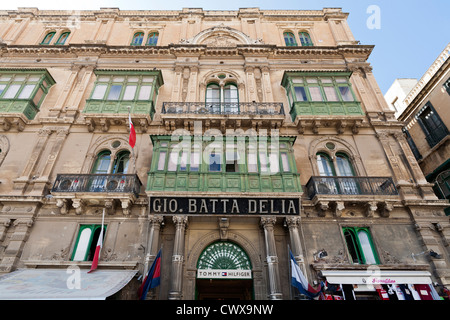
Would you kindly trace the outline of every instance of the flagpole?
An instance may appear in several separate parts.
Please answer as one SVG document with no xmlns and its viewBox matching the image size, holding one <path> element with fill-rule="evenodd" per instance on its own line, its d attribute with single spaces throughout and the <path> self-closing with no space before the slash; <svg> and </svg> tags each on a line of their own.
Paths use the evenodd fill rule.
<svg viewBox="0 0 450 320">
<path fill-rule="evenodd" d="M 128 126 L 130 130 L 130 134 L 131 132 L 131 106 L 126 107 L 128 108 L 128 112 L 129 118 Z M 133 160 L 134 172 L 137 173 L 136 170 L 136 160 L 134 152 L 134 147 L 132 147 L 132 156 Z"/>
<path fill-rule="evenodd" d="M 290 251 L 290 247 L 288 243 L 287 247 L 288 245 L 288 262 L 289 270 L 290 278 L 289 276 L 290 282 L 290 286 L 289 284 L 290 290 L 290 300 L 293 300 L 292 289 L 292 273 L 291 262 Z"/>
</svg>

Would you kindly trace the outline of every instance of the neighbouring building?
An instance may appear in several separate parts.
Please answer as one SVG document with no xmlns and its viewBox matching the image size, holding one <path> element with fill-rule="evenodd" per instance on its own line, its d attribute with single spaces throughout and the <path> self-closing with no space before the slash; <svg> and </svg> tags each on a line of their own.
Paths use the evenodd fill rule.
<svg viewBox="0 0 450 320">
<path fill-rule="evenodd" d="M 450 115 L 448 108 L 450 104 L 450 44 L 448 44 L 418 82 L 414 85 L 413 80 L 397 79 L 385 95 L 386 100 L 389 103 L 397 95 L 403 108 L 396 113 L 398 120 L 404 123 L 403 131 L 414 155 L 428 182 L 432 184 L 436 195 L 441 199 L 450 199 L 450 151 L 448 145 L 449 137 Z M 399 90 L 401 82 L 406 90 Z M 448 216 L 450 211 L 446 210 Z"/>
<path fill-rule="evenodd" d="M 230 11 L 189 8 L 171 11 L 134 11 L 111 8 L 77 11 L 43 10 L 34 7 L 0 12 L 0 273 L 0 298 L 85 298 L 138 299 L 138 287 L 161 249 L 160 286 L 150 290 L 147 299 L 175 300 L 212 299 L 304 299 L 291 284 L 290 252 L 313 288 L 324 283 L 323 299 L 439 299 L 450 280 L 448 242 L 450 238 L 450 222 L 444 211 L 449 204 L 435 196 L 403 134 L 403 123 L 396 119 L 379 88 L 367 61 L 374 47 L 355 40 L 346 21 L 348 14 L 336 7 L 319 10 L 263 10 L 253 7 Z M 100 235 L 104 235 L 97 271 L 88 273 Z M 129 117 L 138 135 L 133 149 L 129 143 Z"/>
</svg>

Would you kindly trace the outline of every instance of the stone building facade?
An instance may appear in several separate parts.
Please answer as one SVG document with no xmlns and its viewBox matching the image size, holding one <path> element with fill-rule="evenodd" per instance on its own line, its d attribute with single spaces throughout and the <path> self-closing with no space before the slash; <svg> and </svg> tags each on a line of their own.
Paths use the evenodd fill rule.
<svg viewBox="0 0 450 320">
<path fill-rule="evenodd" d="M 136 299 L 138 286 L 161 248 L 161 286 L 151 290 L 146 299 L 295 299 L 303 297 L 290 284 L 290 251 L 312 286 L 327 280 L 326 295 L 360 299 L 378 299 L 383 285 L 424 285 L 440 294 L 449 281 L 449 220 L 444 213 L 447 203 L 435 197 L 402 133 L 402 126 L 386 103 L 367 60 L 374 47 L 356 42 L 346 22 L 348 14 L 332 7 L 321 10 L 263 10 L 248 7 L 233 11 L 209 11 L 187 8 L 177 11 L 128 11 L 108 7 L 93 11 L 51 11 L 20 7 L 14 11 L 0 11 L 0 245 L 0 270 L 6 277 L 0 282 L 23 275 L 81 269 L 82 282 L 116 272 L 124 281 L 111 285 L 102 298 Z M 103 209 L 105 213 L 103 246 L 97 271 L 87 275 L 100 231 Z M 138 135 L 134 149 L 129 145 L 129 117 Z M 73 288 L 58 288 L 53 295 L 73 294 Z"/>
</svg>

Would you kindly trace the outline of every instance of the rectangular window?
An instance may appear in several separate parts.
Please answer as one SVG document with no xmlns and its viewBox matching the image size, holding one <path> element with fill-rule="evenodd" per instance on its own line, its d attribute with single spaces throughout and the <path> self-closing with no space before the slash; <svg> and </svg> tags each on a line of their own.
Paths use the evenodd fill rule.
<svg viewBox="0 0 450 320">
<path fill-rule="evenodd" d="M 122 92 L 122 85 L 115 85 L 117 84 L 110 86 L 110 90 L 108 95 L 107 100 L 118 100 L 120 96 L 121 90 Z"/>
<path fill-rule="evenodd" d="M 416 117 L 424 132 L 428 143 L 432 148 L 437 144 L 444 138 L 448 135 L 448 129 L 442 121 L 440 117 L 432 106 L 430 102 L 427 103 L 419 112 Z"/>
<path fill-rule="evenodd" d="M 136 91 L 137 90 L 137 86 L 135 85 L 128 85 L 127 87 L 126 85 L 125 92 L 123 98 L 123 100 L 134 100 Z"/>
<path fill-rule="evenodd" d="M 191 154 L 190 167 L 190 171 L 195 172 L 199 171 L 200 158 L 200 154 L 199 151 L 193 151 Z"/>
<path fill-rule="evenodd" d="M 259 152 L 259 156 L 261 172 L 268 172 L 268 158 L 266 153 L 264 152 Z"/>
<path fill-rule="evenodd" d="M 159 154 L 159 156 L 157 170 L 162 171 L 160 170 L 164 170 L 165 166 L 166 158 L 166 151 L 161 151 Z"/>
<path fill-rule="evenodd" d="M 178 152 L 172 151 L 170 154 L 168 162 L 167 170 L 170 171 L 175 171 L 177 170 L 178 160 L 179 155 Z"/>
<path fill-rule="evenodd" d="M 139 92 L 138 100 L 149 100 L 150 98 L 151 90 L 151 86 L 142 86 Z"/>
<path fill-rule="evenodd" d="M 180 166 L 179 170 L 182 171 L 187 171 L 188 154 L 187 152 L 183 152 L 181 153 L 180 162 Z"/>
<path fill-rule="evenodd" d="M 29 99 L 33 91 L 36 86 L 35 84 L 28 84 L 24 86 L 21 92 L 18 97 L 20 99 Z"/>
<path fill-rule="evenodd" d="M 340 86 L 339 89 L 340 93 L 342 97 L 343 101 L 354 101 L 353 96 L 351 92 L 349 87 L 344 86 Z"/>
<path fill-rule="evenodd" d="M 284 152 L 282 152 L 281 155 L 281 159 L 283 172 L 290 172 L 289 160 L 288 159 L 288 154 Z"/>
<path fill-rule="evenodd" d="M 323 87 L 327 100 L 328 101 L 339 101 L 339 98 L 334 87 L 330 86 L 327 86 Z"/>
<path fill-rule="evenodd" d="M 258 172 L 257 154 L 253 151 L 254 152 L 249 151 L 248 156 L 248 161 L 247 159 L 248 171 L 250 173 L 254 173 Z"/>
<path fill-rule="evenodd" d="M 11 99 L 15 98 L 15 97 L 21 86 L 20 84 L 13 84 L 9 86 L 9 87 L 6 91 L 3 97 L 5 99 Z"/>
<path fill-rule="evenodd" d="M 221 170 L 221 159 L 220 154 L 214 153 L 214 152 L 210 154 L 209 161 L 209 171 L 212 172 L 220 172 Z"/>
<path fill-rule="evenodd" d="M 297 87 L 296 85 L 295 90 L 296 100 L 299 101 L 305 101 L 309 100 L 307 98 L 306 92 L 304 87 Z"/>
<path fill-rule="evenodd" d="M 323 98 L 321 94 L 320 89 L 319 87 L 312 86 L 308 88 L 311 96 L 311 100 L 314 101 L 323 101 Z"/>
<path fill-rule="evenodd" d="M 104 98 L 106 90 L 107 90 L 107 85 L 97 85 L 94 90 L 94 91 L 92 95 L 92 99 L 97 99 L 99 100 Z"/>
</svg>

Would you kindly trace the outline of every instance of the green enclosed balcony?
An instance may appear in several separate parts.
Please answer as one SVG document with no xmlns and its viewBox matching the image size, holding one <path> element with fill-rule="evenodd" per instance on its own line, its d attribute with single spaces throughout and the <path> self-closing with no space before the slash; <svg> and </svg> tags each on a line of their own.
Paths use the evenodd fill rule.
<svg viewBox="0 0 450 320">
<path fill-rule="evenodd" d="M 285 72 L 281 85 L 285 88 L 289 103 L 291 119 L 297 126 L 301 130 L 308 126 L 315 128 L 320 127 L 320 122 L 327 123 L 327 126 L 334 126 L 341 130 L 350 123 L 353 129 L 363 121 L 364 115 L 361 104 L 357 99 L 351 85 L 350 80 L 351 72 L 301 72 L 294 71 L 290 72 Z"/>
<path fill-rule="evenodd" d="M 46 69 L 0 69 L 0 122 L 5 130 L 9 130 L 12 125 L 17 125 L 19 130 L 23 130 L 25 123 L 29 120 L 33 120 L 40 109 L 40 107 L 48 92 L 51 86 L 55 84 L 55 80 Z"/>
<path fill-rule="evenodd" d="M 96 126 L 100 126 L 106 132 L 111 124 L 123 124 L 127 119 L 129 111 L 141 126 L 146 128 L 153 119 L 155 112 L 155 106 L 159 88 L 163 83 L 161 71 L 157 70 L 96 70 L 95 74 L 97 78 L 90 96 L 86 101 L 83 113 L 90 130 L 92 131 Z"/>
<path fill-rule="evenodd" d="M 278 137 L 276 149 L 274 146 L 275 142 L 270 140 L 266 142 L 259 139 L 253 142 L 248 138 L 241 141 L 238 139 L 230 140 L 223 136 L 223 142 L 206 140 L 203 136 L 198 142 L 195 137 L 185 145 L 181 146 L 180 142 L 172 140 L 170 136 L 151 136 L 154 148 L 150 172 L 147 187 L 147 192 L 173 191 L 200 192 L 285 192 L 293 193 L 302 192 L 299 176 L 297 172 L 292 150 L 292 145 L 295 139 L 291 137 Z"/>
</svg>

